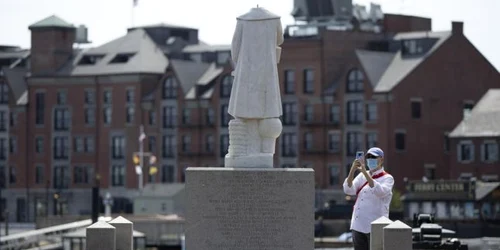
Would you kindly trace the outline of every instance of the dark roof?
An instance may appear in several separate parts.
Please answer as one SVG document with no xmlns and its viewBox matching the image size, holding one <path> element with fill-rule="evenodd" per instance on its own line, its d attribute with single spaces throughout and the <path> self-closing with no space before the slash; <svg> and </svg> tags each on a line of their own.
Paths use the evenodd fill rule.
<svg viewBox="0 0 500 250">
<path fill-rule="evenodd" d="M 196 85 L 198 81 L 209 68 L 210 64 L 184 60 L 171 60 L 170 62 L 172 67 L 183 90 L 185 95 Z"/>
<path fill-rule="evenodd" d="M 27 104 L 28 100 L 28 94 L 27 83 L 25 78 L 29 70 L 25 68 L 2 68 L 10 88 L 16 101 L 16 105 L 23 105 Z"/>
<path fill-rule="evenodd" d="M 500 88 L 496 89 L 489 89 L 487 92 L 476 105 L 473 109 L 470 114 L 465 117 L 448 136 L 457 138 L 464 137 L 496 137 L 500 136 Z"/>
<path fill-rule="evenodd" d="M 394 38 L 394 40 L 399 40 L 423 38 L 436 38 L 437 40 L 430 48 L 427 52 L 419 56 L 407 57 L 402 56 L 402 50 L 396 52 L 384 73 L 380 77 L 377 83 L 373 84 L 375 87 L 375 92 L 389 92 L 396 86 L 418 66 L 429 56 L 435 51 L 451 36 L 451 32 L 407 32 L 403 33 L 398 33 Z"/>
<path fill-rule="evenodd" d="M 74 76 L 93 75 L 126 74 L 131 73 L 146 73 L 163 74 L 168 66 L 168 60 L 163 51 L 157 47 L 157 46 L 146 33 L 143 29 L 139 29 L 129 32 L 123 36 L 98 47 L 85 50 L 78 53 L 66 66 L 60 73 L 62 75 L 70 75 Z M 93 64 L 80 65 L 80 61 L 86 57 L 97 56 L 102 58 Z M 118 56 L 129 57 L 124 62 L 116 63 L 111 63 Z"/>
<path fill-rule="evenodd" d="M 365 50 L 356 50 L 356 54 L 370 81 L 370 82 L 374 88 L 392 61 L 396 53 L 390 52 L 369 51 Z"/>
<path fill-rule="evenodd" d="M 168 28 L 179 29 L 183 29 L 198 30 L 195 28 L 184 26 L 173 24 L 161 23 L 157 23 L 159 24 L 154 24 L 142 26 L 133 27 L 128 30 L 136 29 L 140 29 L 157 28 Z"/>
<path fill-rule="evenodd" d="M 52 15 L 33 24 L 29 26 L 29 29 L 36 28 L 59 27 L 57 28 L 76 28 L 71 24 L 69 23 L 55 15 Z"/>
</svg>

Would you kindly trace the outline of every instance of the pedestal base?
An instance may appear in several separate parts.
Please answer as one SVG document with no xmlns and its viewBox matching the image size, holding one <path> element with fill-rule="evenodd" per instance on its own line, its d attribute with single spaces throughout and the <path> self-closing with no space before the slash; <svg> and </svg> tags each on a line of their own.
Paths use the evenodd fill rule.
<svg viewBox="0 0 500 250">
<path fill-rule="evenodd" d="M 313 169 L 241 168 L 187 168 L 186 173 L 187 210 L 186 217 L 186 249 L 193 250 L 307 250 L 314 249 L 314 173 Z"/>
<path fill-rule="evenodd" d="M 270 154 L 260 153 L 262 154 L 258 154 L 246 156 L 239 156 L 235 157 L 227 155 L 225 157 L 225 162 L 224 164 L 226 168 L 273 168 L 273 154 L 269 153 Z"/>
</svg>

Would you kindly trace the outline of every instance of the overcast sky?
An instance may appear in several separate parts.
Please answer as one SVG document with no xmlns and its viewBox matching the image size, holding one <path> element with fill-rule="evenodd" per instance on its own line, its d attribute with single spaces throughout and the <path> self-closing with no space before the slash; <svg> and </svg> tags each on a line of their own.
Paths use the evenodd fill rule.
<svg viewBox="0 0 500 250">
<path fill-rule="evenodd" d="M 89 39 L 93 42 L 92 46 L 97 46 L 125 34 L 127 28 L 133 25 L 140 25 L 162 23 L 174 24 L 198 28 L 202 40 L 210 44 L 229 44 L 235 25 L 235 17 L 247 11 L 258 4 L 281 16 L 283 24 L 290 24 L 294 22 L 290 14 L 293 7 L 293 0 L 138 0 L 138 6 L 133 8 L 133 0 L 0 0 L 0 45 L 17 45 L 25 48 L 30 46 L 30 40 L 28 26 L 46 17 L 54 14 L 71 23 L 76 25 L 85 24 L 89 30 Z M 354 0 L 354 3 L 369 5 L 370 2 L 381 4 L 383 12 L 422 16 L 432 18 L 433 30 L 451 30 L 451 21 L 463 21 L 465 34 L 496 68 L 500 70 L 500 0 Z"/>
</svg>

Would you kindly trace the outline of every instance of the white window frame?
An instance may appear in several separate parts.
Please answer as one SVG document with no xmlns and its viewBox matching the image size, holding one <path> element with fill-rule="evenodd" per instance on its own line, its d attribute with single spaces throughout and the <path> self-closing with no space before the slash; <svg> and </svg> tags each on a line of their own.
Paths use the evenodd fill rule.
<svg viewBox="0 0 500 250">
<path fill-rule="evenodd" d="M 463 164 L 471 163 L 474 162 L 475 156 L 475 147 L 474 143 L 470 140 L 462 140 L 464 141 L 460 141 L 457 145 L 457 161 Z M 462 145 L 469 145 L 472 147 L 471 152 L 471 159 L 466 160 L 462 160 L 462 153 L 461 149 Z"/>
</svg>

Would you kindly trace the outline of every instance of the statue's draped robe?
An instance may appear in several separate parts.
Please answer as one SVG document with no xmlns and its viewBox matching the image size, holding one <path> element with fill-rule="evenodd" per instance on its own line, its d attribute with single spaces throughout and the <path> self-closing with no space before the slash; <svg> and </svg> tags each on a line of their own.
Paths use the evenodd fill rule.
<svg viewBox="0 0 500 250">
<path fill-rule="evenodd" d="M 233 63 L 235 64 L 234 79 L 228 109 L 228 113 L 234 117 L 252 119 L 279 118 L 282 114 L 282 106 L 279 87 L 279 83 L 277 65 L 280 55 L 281 50 L 279 47 L 283 42 L 283 33 L 280 18 L 261 8 L 254 8 L 248 13 L 238 18 L 235 32 L 233 37 L 231 50 Z"/>
</svg>

